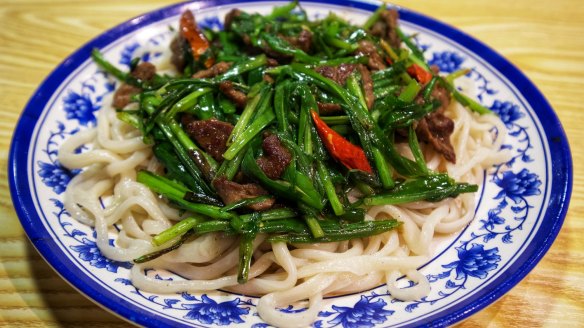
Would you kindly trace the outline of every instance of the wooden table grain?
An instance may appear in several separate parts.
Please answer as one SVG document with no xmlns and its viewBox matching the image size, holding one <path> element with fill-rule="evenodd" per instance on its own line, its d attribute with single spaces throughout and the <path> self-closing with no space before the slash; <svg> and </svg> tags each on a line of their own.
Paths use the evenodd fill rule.
<svg viewBox="0 0 584 328">
<path fill-rule="evenodd" d="M 461 29 L 494 48 L 522 70 L 541 90 L 558 113 L 570 141 L 574 162 L 574 185 L 570 209 L 561 232 L 546 256 L 524 280 L 494 304 L 459 325 L 463 327 L 584 327 L 584 209 L 584 115 L 581 108 L 584 102 L 584 6 L 580 0 L 521 0 L 515 1 L 487 0 L 409 1 L 395 0 L 397 4 L 422 12 Z M 26 102 L 43 79 L 67 56 L 83 44 L 104 31 L 134 16 L 170 4 L 161 0 L 94 0 L 82 1 L 52 0 L 0 0 L 0 327 L 45 327 L 49 326 L 124 327 L 131 325 L 100 308 L 71 287 L 48 266 L 26 237 L 16 215 L 10 196 L 7 175 L 9 147 L 14 127 Z"/>
</svg>

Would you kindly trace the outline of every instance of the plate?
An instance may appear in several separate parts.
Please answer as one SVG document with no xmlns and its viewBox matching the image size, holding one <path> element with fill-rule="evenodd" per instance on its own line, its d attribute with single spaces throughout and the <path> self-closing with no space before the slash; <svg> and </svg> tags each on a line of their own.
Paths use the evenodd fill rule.
<svg viewBox="0 0 584 328">
<path fill-rule="evenodd" d="M 314 326 L 323 327 L 450 325 L 464 319 L 495 301 L 520 281 L 546 253 L 559 231 L 567 211 L 572 185 L 572 161 L 566 137 L 555 113 L 543 96 L 521 72 L 497 53 L 464 33 L 428 17 L 399 7 L 403 29 L 408 33 L 418 33 L 416 41 L 431 63 L 439 66 L 442 72 L 451 72 L 461 67 L 471 68 L 468 78 L 473 79 L 475 96 L 484 105 L 500 115 L 508 130 L 504 147 L 512 151 L 513 159 L 485 174 L 484 186 L 479 193 L 475 218 L 469 226 L 436 247 L 434 257 L 420 269 L 431 282 L 432 292 L 421 300 L 404 302 L 391 299 L 383 286 L 355 294 L 327 298 Z M 168 45 L 172 36 L 168 26 L 175 25 L 181 12 L 188 8 L 194 10 L 200 25 L 222 29 L 221 19 L 232 7 L 265 13 L 281 2 L 243 1 L 204 1 L 174 5 L 130 20 L 106 32 L 82 47 L 58 66 L 46 79 L 29 101 L 16 127 L 10 153 L 9 177 L 13 202 L 28 237 L 50 265 L 69 283 L 99 304 L 132 322 L 147 326 L 215 326 L 232 325 L 266 327 L 256 312 L 257 298 L 221 292 L 156 295 L 137 290 L 128 280 L 131 263 L 113 262 L 101 256 L 95 244 L 95 237 L 92 229 L 72 219 L 62 206 L 63 193 L 74 172 L 66 171 L 58 162 L 58 148 L 68 136 L 95 124 L 96 114 L 103 104 L 104 98 L 114 90 L 115 82 L 96 67 L 89 57 L 92 48 L 100 48 L 109 60 L 121 67 L 127 67 L 134 56 L 153 62 L 162 60 L 162 49 Z M 331 10 L 354 22 L 363 21 L 379 4 L 374 2 L 317 0 L 303 3 L 312 18 L 324 17 Z M 280 310 L 290 312 L 303 310 L 289 307 Z"/>
</svg>

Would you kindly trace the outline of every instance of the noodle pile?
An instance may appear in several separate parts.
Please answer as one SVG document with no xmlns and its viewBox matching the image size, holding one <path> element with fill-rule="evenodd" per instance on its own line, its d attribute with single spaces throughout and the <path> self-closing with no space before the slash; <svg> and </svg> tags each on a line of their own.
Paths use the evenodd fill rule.
<svg viewBox="0 0 584 328">
<path fill-rule="evenodd" d="M 402 300 L 416 300 L 430 293 L 430 284 L 423 274 L 416 270 L 432 257 L 432 242 L 437 234 L 449 234 L 457 232 L 473 219 L 475 208 L 475 194 L 462 194 L 456 198 L 448 198 L 439 202 L 418 202 L 397 206 L 376 206 L 368 209 L 366 220 L 373 220 L 391 217 L 404 223 L 400 228 L 371 237 L 334 243 L 288 245 L 282 242 L 271 243 L 264 242 L 265 236 L 259 235 L 254 242 L 254 258 L 247 283 L 239 285 L 237 281 L 238 251 L 238 239 L 221 233 L 208 233 L 192 239 L 175 250 L 147 263 L 134 265 L 131 271 L 131 281 L 138 289 L 154 293 L 199 292 L 221 289 L 252 295 L 262 295 L 257 308 L 261 318 L 274 326 L 307 326 L 316 318 L 323 296 L 360 292 L 386 283 L 392 297 Z M 95 228 L 97 245 L 104 256 L 115 261 L 129 261 L 158 249 L 151 243 L 151 238 L 189 215 L 168 205 L 166 201 L 135 180 L 137 171 L 144 169 L 161 173 L 162 168 L 153 155 L 149 145 L 144 144 L 139 131 L 117 119 L 115 109 L 105 106 L 100 110 L 97 127 L 75 134 L 60 147 L 59 160 L 68 169 L 84 169 L 69 183 L 65 196 L 65 207 L 74 219 Z M 457 158 L 457 164 L 446 162 L 441 155 L 422 145 L 429 169 L 447 173 L 457 181 L 481 184 L 486 170 L 494 164 L 502 162 L 507 154 L 499 151 L 505 135 L 505 127 L 496 116 L 472 113 L 454 101 L 445 113 L 455 121 L 455 130 L 451 139 Z M 147 268 L 170 271 L 186 279 L 160 280 L 144 273 Z M 309 299 L 309 310 L 297 313 L 283 313 L 276 308 Z M 411 280 L 417 283 L 414 287 L 402 289 L 397 286 L 397 279 L 404 274 Z M 115 247 L 108 244 L 115 223 L 121 229 L 115 238 Z M 410 156 L 408 145 L 398 146 L 404 156 Z M 80 153 L 74 151 L 84 145 L 90 149 Z"/>
</svg>

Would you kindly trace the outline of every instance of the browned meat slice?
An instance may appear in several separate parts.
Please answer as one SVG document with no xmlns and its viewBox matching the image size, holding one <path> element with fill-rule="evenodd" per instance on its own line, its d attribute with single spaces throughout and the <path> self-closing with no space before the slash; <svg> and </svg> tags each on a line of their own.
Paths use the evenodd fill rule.
<svg viewBox="0 0 584 328">
<path fill-rule="evenodd" d="M 397 32 L 399 14 L 396 9 L 393 9 L 382 12 L 380 16 L 380 20 L 375 23 L 371 29 L 372 35 L 382 38 L 388 41 L 391 47 L 396 48 L 400 48 L 401 40 Z"/>
<path fill-rule="evenodd" d="M 148 62 L 141 62 L 132 70 L 131 75 L 135 78 L 141 81 L 148 81 L 150 80 L 155 76 L 156 72 L 156 67 L 152 64 Z"/>
<path fill-rule="evenodd" d="M 389 42 L 391 46 L 395 48 L 400 48 L 401 40 L 397 32 L 398 24 L 399 14 L 396 9 L 392 9 L 381 13 L 381 17 L 385 22 L 387 27 L 386 32 L 386 38 Z"/>
<path fill-rule="evenodd" d="M 427 115 L 419 121 L 416 130 L 416 134 L 420 140 L 428 143 L 437 151 L 443 155 L 445 159 L 453 163 L 456 163 L 456 156 L 452 145 L 450 141 L 450 137 L 454 130 L 454 122 L 449 118 L 440 112 L 434 112 Z"/>
<path fill-rule="evenodd" d="M 117 109 L 122 109 L 128 105 L 131 101 L 131 98 L 142 91 L 141 88 L 124 83 L 122 83 L 119 88 L 115 92 L 113 97 L 112 106 Z M 129 74 L 140 81 L 149 81 L 155 76 L 156 72 L 156 67 L 152 64 L 148 62 L 140 62 Z"/>
<path fill-rule="evenodd" d="M 269 195 L 267 191 L 257 184 L 253 183 L 240 184 L 232 181 L 227 180 L 224 178 L 220 178 L 213 181 L 213 185 L 216 191 L 226 205 L 234 203 L 241 200 L 258 197 L 265 195 Z M 249 208 L 256 211 L 266 210 L 272 207 L 275 202 L 274 197 L 261 202 L 250 205 Z"/>
<path fill-rule="evenodd" d="M 449 91 L 444 87 L 441 85 L 437 84 L 434 88 L 431 93 L 431 98 L 440 101 L 441 105 L 440 106 L 436 111 L 436 112 L 443 113 L 448 107 L 450 105 L 451 99 Z"/>
<path fill-rule="evenodd" d="M 206 78 L 210 78 L 224 73 L 231 67 L 232 63 L 226 62 L 219 62 L 209 68 L 204 70 L 201 70 L 192 75 L 192 78 L 200 78 L 198 79 Z"/>
<path fill-rule="evenodd" d="M 359 41 L 359 46 L 355 54 L 368 56 L 369 58 L 367 65 L 371 70 L 381 70 L 387 68 L 382 58 L 377 51 L 377 49 L 374 44 L 370 41 L 366 40 Z"/>
<path fill-rule="evenodd" d="M 272 134 L 264 138 L 262 143 L 263 155 L 257 159 L 257 164 L 270 179 L 276 179 L 280 178 L 286 168 L 290 163 L 292 159 L 292 156 L 289 150 L 284 146 L 282 144 L 277 136 Z"/>
<path fill-rule="evenodd" d="M 219 90 L 235 103 L 236 107 L 241 108 L 245 107 L 245 106 L 247 102 L 247 98 L 246 94 L 240 91 L 235 89 L 232 82 L 230 81 L 224 81 L 219 84 Z"/>
<path fill-rule="evenodd" d="M 232 9 L 231 11 L 226 14 L 224 21 L 224 26 L 226 31 L 228 31 L 231 29 L 231 25 L 234 19 L 238 17 L 242 14 L 242 11 L 238 9 Z"/>
<path fill-rule="evenodd" d="M 340 104 L 332 103 L 327 103 L 317 102 L 318 107 L 320 116 L 321 115 L 325 115 L 323 116 L 337 114 L 343 111 L 341 107 Z"/>
<path fill-rule="evenodd" d="M 262 78 L 262 79 L 268 83 L 273 84 L 275 81 L 270 75 L 266 74 L 264 74 Z"/>
<path fill-rule="evenodd" d="M 443 113 L 447 109 L 450 104 L 451 100 L 451 96 L 449 91 L 441 84 L 437 83 L 434 87 L 430 94 L 430 100 L 436 100 L 440 102 L 440 106 L 434 112 Z M 424 99 L 421 93 L 416 97 L 415 102 L 418 104 L 424 104 Z M 431 68 L 436 76 L 439 72 L 439 70 L 436 66 L 432 66 Z"/>
<path fill-rule="evenodd" d="M 170 45 L 171 55 L 171 62 L 179 72 L 183 72 L 186 65 L 186 60 L 184 54 L 183 46 L 185 41 L 183 37 L 179 33 L 172 41 Z"/>
<path fill-rule="evenodd" d="M 216 160 L 220 161 L 224 160 L 222 156 L 227 148 L 226 144 L 234 126 L 229 123 L 214 119 L 202 120 L 194 120 L 191 116 L 183 115 L 182 120 L 183 125 L 186 131 L 196 142 L 199 146 Z"/>
<path fill-rule="evenodd" d="M 311 47 L 312 39 L 312 34 L 310 31 L 306 30 L 303 29 L 297 36 L 292 37 L 288 37 L 282 36 L 282 38 L 289 42 L 292 46 L 299 49 L 304 51 L 305 52 L 309 52 Z"/>
<path fill-rule="evenodd" d="M 370 33 L 374 36 L 381 38 L 384 38 L 386 31 L 386 25 L 384 21 L 382 20 L 378 20 L 378 21 L 374 23 L 370 30 Z"/>
<path fill-rule="evenodd" d="M 267 58 L 267 66 L 271 67 L 275 67 L 280 65 L 279 64 L 277 60 L 272 58 Z"/>
<path fill-rule="evenodd" d="M 112 104 L 114 108 L 118 109 L 122 109 L 127 106 L 130 102 L 132 97 L 137 94 L 141 92 L 140 88 L 127 84 L 123 83 L 116 91 L 114 95 Z"/>
<path fill-rule="evenodd" d="M 436 83 L 431 93 L 431 98 L 434 99 L 438 100 L 441 104 L 439 108 L 435 111 L 442 113 L 447 109 L 450 104 L 451 100 L 451 96 L 449 91 L 443 86 L 439 83 Z M 437 67 L 433 66 L 434 67 L 431 67 L 435 74 L 439 74 L 439 70 Z"/>
<path fill-rule="evenodd" d="M 298 48 L 306 52 L 309 52 L 311 47 L 312 39 L 312 33 L 308 30 L 303 29 L 299 34 L 297 37 L 297 41 L 295 44 Z"/>
<path fill-rule="evenodd" d="M 365 66 L 360 64 L 358 67 L 358 69 L 361 75 L 363 85 L 364 95 L 368 110 L 372 108 L 375 100 L 374 91 L 374 86 L 372 78 L 369 70 Z"/>
<path fill-rule="evenodd" d="M 439 101 L 440 105 L 435 111 L 427 115 L 419 121 L 416 129 L 416 133 L 420 141 L 428 142 L 433 148 L 444 156 L 444 158 L 455 164 L 456 158 L 455 153 L 450 141 L 450 137 L 454 129 L 454 123 L 451 119 L 444 115 L 445 110 L 447 109 L 451 101 L 451 97 L 449 91 L 438 82 L 431 92 L 430 99 Z M 419 104 L 424 104 L 424 99 L 422 95 L 417 95 L 415 102 Z M 433 73 L 438 75 L 439 71 L 437 67 L 432 67 Z M 404 137 L 408 136 L 405 130 L 400 133 Z"/>
<path fill-rule="evenodd" d="M 334 81 L 340 85 L 344 85 L 346 82 L 346 80 L 349 76 L 355 69 L 356 65 L 352 64 L 341 64 L 335 67 L 325 65 L 317 67 L 314 70 L 321 75 Z"/>
<path fill-rule="evenodd" d="M 428 143 L 437 151 L 443 155 L 445 159 L 453 163 L 456 163 L 456 155 L 450 141 L 450 137 L 454 129 L 454 122 L 443 114 L 450 104 L 451 100 L 451 96 L 449 91 L 439 83 L 436 83 L 429 97 L 440 102 L 440 106 L 432 113 L 426 115 L 423 119 L 419 121 L 416 130 L 416 134 L 420 140 Z M 439 74 L 439 69 L 435 66 L 430 67 L 434 74 Z M 417 103 L 421 103 L 424 101 L 420 94 L 416 100 Z"/>
</svg>

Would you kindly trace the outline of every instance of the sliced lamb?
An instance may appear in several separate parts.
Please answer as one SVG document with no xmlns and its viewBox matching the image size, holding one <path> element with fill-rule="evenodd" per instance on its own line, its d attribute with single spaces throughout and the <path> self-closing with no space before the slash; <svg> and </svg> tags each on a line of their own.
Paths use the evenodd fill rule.
<svg viewBox="0 0 584 328">
<path fill-rule="evenodd" d="M 342 113 L 342 109 L 340 105 L 341 104 L 331 103 L 327 103 L 317 102 L 317 104 L 319 111 L 319 115 L 324 116 L 337 114 Z"/>
<path fill-rule="evenodd" d="M 227 148 L 226 144 L 234 126 L 229 123 L 214 119 L 202 120 L 194 120 L 190 115 L 183 115 L 182 120 L 183 125 L 186 131 L 196 142 L 202 149 L 218 161 L 223 161 L 223 155 Z"/>
<path fill-rule="evenodd" d="M 217 193 L 226 205 L 232 204 L 241 200 L 267 195 L 269 195 L 267 191 L 257 184 L 253 183 L 248 183 L 242 184 L 227 180 L 224 178 L 220 178 L 213 181 L 213 185 Z M 261 202 L 250 205 L 249 208 L 255 211 L 267 210 L 273 206 L 275 202 L 274 197 Z"/>
<path fill-rule="evenodd" d="M 289 37 L 285 36 L 282 36 L 282 38 L 289 42 L 292 46 L 299 49 L 304 51 L 305 52 L 309 52 L 311 47 L 312 39 L 312 33 L 308 30 L 302 29 L 302 31 L 296 36 Z"/>
<path fill-rule="evenodd" d="M 395 48 L 399 48 L 401 44 L 401 40 L 397 32 L 398 24 L 399 14 L 396 9 L 391 9 L 381 13 L 380 18 L 373 26 L 371 29 L 371 34 L 380 38 L 384 39 L 388 41 L 391 47 Z"/>
<path fill-rule="evenodd" d="M 130 74 L 135 78 L 141 81 L 149 81 L 155 76 L 156 72 L 156 67 L 152 64 L 148 62 L 140 62 L 131 72 Z"/>
<path fill-rule="evenodd" d="M 233 9 L 227 13 L 224 20 L 224 27 L 226 31 L 230 31 L 231 29 L 231 25 L 234 19 L 238 17 L 242 14 L 242 11 L 238 9 Z"/>
<path fill-rule="evenodd" d="M 215 77 L 216 76 L 224 73 L 230 68 L 232 64 L 228 62 L 219 62 L 207 69 L 201 70 L 192 75 L 192 78 L 198 78 L 198 79 Z"/>
<path fill-rule="evenodd" d="M 438 152 L 443 155 L 445 159 L 453 163 L 456 163 L 456 155 L 453 147 L 450 141 L 450 137 L 454 130 L 454 122 L 449 118 L 440 112 L 434 112 L 427 115 L 419 121 L 416 130 L 416 134 L 420 140 L 428 143 Z"/>
<path fill-rule="evenodd" d="M 282 144 L 277 136 L 272 134 L 265 138 L 262 143 L 263 155 L 257 159 L 257 164 L 270 179 L 279 179 L 292 160 L 292 156 L 289 150 L 284 146 Z"/>
<path fill-rule="evenodd" d="M 441 105 L 440 106 L 436 111 L 437 112 L 442 113 L 449 107 L 451 100 L 450 92 L 444 87 L 441 84 L 437 83 L 434 87 L 430 95 L 431 99 L 434 99 L 439 101 Z"/>
<path fill-rule="evenodd" d="M 445 110 L 449 107 L 451 100 L 450 92 L 443 86 L 439 83 L 436 83 L 430 94 L 430 99 L 439 101 L 440 105 L 435 111 L 427 115 L 419 121 L 416 129 L 416 133 L 420 141 L 429 143 L 435 150 L 443 155 L 445 159 L 453 163 L 456 163 L 456 155 L 453 147 L 450 141 L 450 137 L 454 130 L 454 121 L 444 114 Z M 432 65 L 431 69 L 436 76 L 439 72 L 438 67 Z M 419 104 L 425 102 L 420 94 L 415 101 Z"/>
<path fill-rule="evenodd" d="M 113 97 L 112 106 L 117 109 L 122 109 L 126 107 L 130 103 L 133 96 L 140 93 L 142 91 L 141 88 L 137 87 L 127 84 L 123 83 L 116 91 Z"/>
<path fill-rule="evenodd" d="M 133 96 L 140 93 L 142 89 L 138 87 L 124 83 L 122 83 L 119 88 L 115 92 L 113 97 L 112 106 L 117 109 L 122 109 L 130 103 Z M 149 81 L 155 76 L 156 72 L 156 67 L 152 64 L 148 62 L 140 62 L 129 74 L 140 81 Z"/>
<path fill-rule="evenodd" d="M 170 46 L 171 54 L 171 62 L 175 67 L 178 72 L 183 72 L 184 68 L 185 68 L 186 64 L 185 54 L 183 48 L 185 41 L 180 32 L 171 42 Z"/>
<path fill-rule="evenodd" d="M 236 89 L 231 81 L 223 81 L 219 84 L 219 88 L 221 92 L 235 103 L 236 107 L 241 108 L 245 107 L 245 106 L 247 102 L 247 98 L 246 94 Z"/>
<path fill-rule="evenodd" d="M 346 80 L 356 67 L 356 64 L 341 64 L 337 66 L 329 66 L 325 65 L 316 67 L 314 70 L 318 73 L 325 77 L 330 79 L 342 86 L 346 84 Z"/>
<path fill-rule="evenodd" d="M 379 54 L 374 44 L 370 41 L 366 40 L 363 40 L 358 43 L 359 46 L 355 54 L 360 55 L 368 56 L 369 58 L 367 65 L 371 70 L 381 70 L 387 68 L 382 58 Z"/>
</svg>

